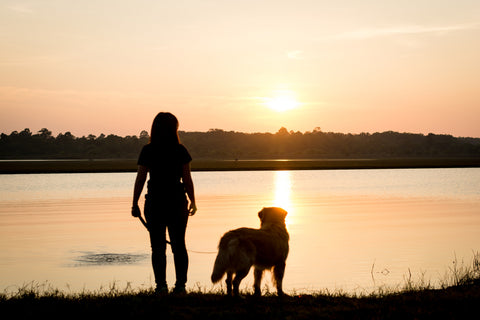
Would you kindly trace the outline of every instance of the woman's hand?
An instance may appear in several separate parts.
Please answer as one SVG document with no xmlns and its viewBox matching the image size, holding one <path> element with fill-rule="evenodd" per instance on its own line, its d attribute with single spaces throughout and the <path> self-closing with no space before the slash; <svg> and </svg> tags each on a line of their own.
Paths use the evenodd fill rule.
<svg viewBox="0 0 480 320">
<path fill-rule="evenodd" d="M 196 204 L 193 202 L 191 202 L 188 209 L 189 215 L 189 216 L 193 216 L 196 213 L 197 209 Z"/>
<path fill-rule="evenodd" d="M 138 204 L 134 204 L 132 207 L 131 213 L 133 217 L 139 217 L 141 216 L 141 212 L 139 207 Z"/>
</svg>

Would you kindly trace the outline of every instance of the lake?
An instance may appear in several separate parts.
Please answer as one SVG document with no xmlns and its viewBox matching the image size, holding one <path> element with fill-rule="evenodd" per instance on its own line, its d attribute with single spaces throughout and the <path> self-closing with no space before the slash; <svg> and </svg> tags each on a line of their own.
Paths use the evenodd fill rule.
<svg viewBox="0 0 480 320">
<path fill-rule="evenodd" d="M 187 287 L 192 290 L 207 290 L 219 288 L 224 284 L 211 285 L 210 278 L 219 238 L 228 230 L 240 227 L 259 227 L 258 212 L 263 206 L 280 206 L 288 210 L 287 225 L 291 238 L 283 289 L 288 293 L 331 291 L 367 293 L 383 286 L 390 288 L 402 287 L 407 279 L 419 282 L 441 283 L 455 263 L 468 265 L 476 252 L 480 251 L 480 168 L 344 170 L 199 172 L 193 172 L 198 211 L 188 222 L 187 245 L 190 261 Z M 147 230 L 130 213 L 135 173 L 84 173 L 80 174 L 46 174 L 0 175 L 0 292 L 14 292 L 28 284 L 51 286 L 66 292 L 99 291 L 117 288 L 147 289 L 154 285 Z M 171 287 L 175 281 L 172 255 L 168 247 L 167 281 Z M 240 288 L 251 290 L 253 276 L 251 271 Z M 263 286 L 264 290 L 275 291 L 267 273 Z"/>
</svg>

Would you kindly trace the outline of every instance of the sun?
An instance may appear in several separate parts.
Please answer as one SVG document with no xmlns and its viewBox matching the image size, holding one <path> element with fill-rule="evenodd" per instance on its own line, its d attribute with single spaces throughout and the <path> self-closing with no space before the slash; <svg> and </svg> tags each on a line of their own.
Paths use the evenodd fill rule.
<svg viewBox="0 0 480 320">
<path fill-rule="evenodd" d="M 290 91 L 278 91 L 274 96 L 270 98 L 266 98 L 265 104 L 271 109 L 278 112 L 283 112 L 297 108 L 299 106 L 299 102 L 296 99 L 294 94 Z"/>
</svg>

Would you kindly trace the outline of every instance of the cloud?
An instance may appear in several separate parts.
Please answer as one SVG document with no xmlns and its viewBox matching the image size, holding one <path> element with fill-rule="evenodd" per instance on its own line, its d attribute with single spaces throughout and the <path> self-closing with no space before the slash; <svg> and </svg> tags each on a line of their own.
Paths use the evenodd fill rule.
<svg viewBox="0 0 480 320">
<path fill-rule="evenodd" d="M 303 53 L 303 51 L 299 50 L 293 50 L 295 51 L 290 51 L 286 53 L 287 57 L 290 59 L 298 60 L 302 60 L 304 58 L 301 56 Z"/>
<path fill-rule="evenodd" d="M 17 3 L 18 4 L 13 4 L 9 6 L 7 6 L 7 8 L 14 12 L 22 14 L 31 14 L 34 12 L 32 8 L 29 4 L 25 4 Z"/>
<path fill-rule="evenodd" d="M 401 35 L 435 34 L 442 35 L 453 32 L 468 30 L 474 30 L 479 28 L 480 24 L 476 23 L 472 23 L 468 24 L 464 24 L 444 26 L 423 26 L 417 25 L 393 27 L 381 28 L 365 28 L 338 34 L 328 38 L 339 39 L 343 39 L 364 40 L 374 38 Z"/>
</svg>

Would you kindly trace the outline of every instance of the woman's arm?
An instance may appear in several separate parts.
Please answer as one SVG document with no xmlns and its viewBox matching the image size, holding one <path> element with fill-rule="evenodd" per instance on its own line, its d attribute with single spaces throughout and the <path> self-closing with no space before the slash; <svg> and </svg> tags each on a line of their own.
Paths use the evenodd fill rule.
<svg viewBox="0 0 480 320">
<path fill-rule="evenodd" d="M 183 169 L 182 178 L 185 188 L 188 197 L 190 201 L 189 208 L 189 213 L 190 215 L 194 215 L 196 213 L 197 209 L 195 201 L 194 187 L 191 175 L 190 163 L 183 165 Z"/>
<path fill-rule="evenodd" d="M 144 185 L 147 177 L 148 169 L 146 166 L 139 165 L 137 170 L 137 174 L 134 187 L 133 201 L 132 208 L 132 216 L 137 217 L 141 215 L 138 203 L 140 196 L 143 190 Z"/>
</svg>

